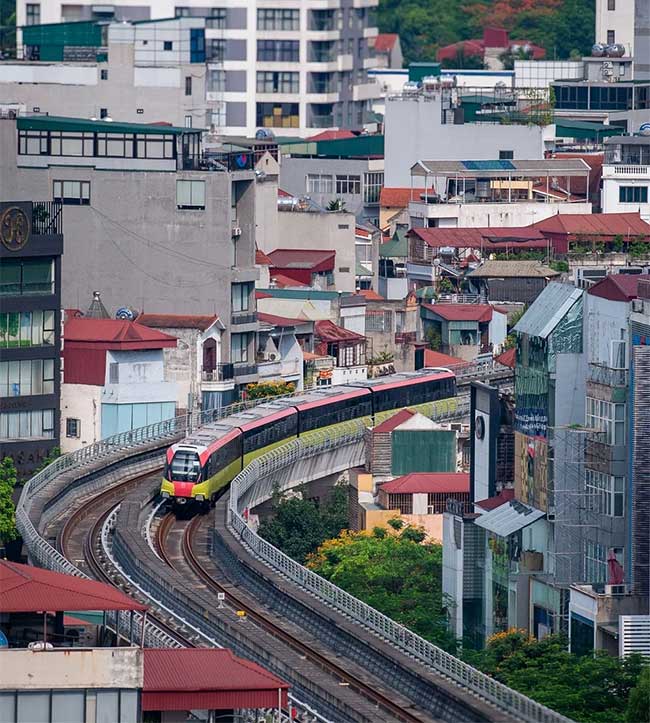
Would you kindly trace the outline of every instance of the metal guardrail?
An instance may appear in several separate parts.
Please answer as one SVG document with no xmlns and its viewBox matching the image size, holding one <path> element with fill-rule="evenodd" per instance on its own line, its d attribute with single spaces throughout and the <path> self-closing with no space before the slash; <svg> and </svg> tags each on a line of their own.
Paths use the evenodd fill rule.
<svg viewBox="0 0 650 723">
<path fill-rule="evenodd" d="M 364 426 L 362 422 L 354 422 L 334 430 L 302 437 L 270 452 L 255 460 L 232 481 L 228 515 L 229 525 L 256 557 L 322 601 L 370 630 L 441 675 L 445 676 L 522 721 L 535 721 L 539 723 L 571 723 L 569 719 L 517 692 L 446 652 L 300 564 L 263 539 L 252 530 L 242 516 L 244 508 L 271 495 L 272 473 L 301 459 L 360 442 L 363 438 Z M 445 408 L 440 405 L 432 418 L 442 420 L 469 414 L 469 400 L 463 400 Z"/>
</svg>

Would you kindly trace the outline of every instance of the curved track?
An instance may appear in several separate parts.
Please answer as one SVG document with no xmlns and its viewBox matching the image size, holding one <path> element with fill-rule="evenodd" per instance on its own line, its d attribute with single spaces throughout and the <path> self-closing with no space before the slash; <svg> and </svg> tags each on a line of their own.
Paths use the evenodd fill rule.
<svg viewBox="0 0 650 723">
<path fill-rule="evenodd" d="M 334 660 L 335 655 L 299 628 L 286 620 L 276 618 L 271 611 L 262 610 L 258 603 L 227 582 L 217 579 L 221 576 L 206 554 L 199 552 L 207 546 L 207 525 L 211 517 L 198 516 L 188 520 L 176 520 L 173 513 L 168 513 L 161 521 L 156 534 L 156 546 L 166 564 L 183 574 L 189 586 L 214 594 L 215 604 L 229 609 L 234 614 L 244 612 L 241 625 L 253 625 L 259 629 L 260 646 L 267 636 L 287 647 L 289 653 L 298 654 L 303 663 L 303 673 L 307 668 L 307 664 L 319 673 L 319 684 L 325 685 L 359 713 L 361 719 L 376 721 L 400 721 L 411 723 L 436 720 L 414 708 L 413 704 L 395 691 L 387 690 L 383 684 L 357 665 L 347 660 L 343 661 Z M 218 593 L 225 595 L 225 600 L 217 602 Z"/>
</svg>

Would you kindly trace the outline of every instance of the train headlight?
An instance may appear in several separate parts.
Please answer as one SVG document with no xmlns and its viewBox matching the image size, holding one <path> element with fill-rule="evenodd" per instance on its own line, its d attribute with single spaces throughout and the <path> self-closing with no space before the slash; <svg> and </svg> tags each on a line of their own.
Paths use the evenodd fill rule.
<svg viewBox="0 0 650 723">
<path fill-rule="evenodd" d="M 170 497 L 170 493 L 167 491 L 163 491 L 161 494 L 162 497 L 166 499 L 167 499 Z"/>
<path fill-rule="evenodd" d="M 197 494 L 195 498 L 197 500 L 195 501 L 201 502 L 205 500 L 205 496 L 202 494 Z"/>
</svg>

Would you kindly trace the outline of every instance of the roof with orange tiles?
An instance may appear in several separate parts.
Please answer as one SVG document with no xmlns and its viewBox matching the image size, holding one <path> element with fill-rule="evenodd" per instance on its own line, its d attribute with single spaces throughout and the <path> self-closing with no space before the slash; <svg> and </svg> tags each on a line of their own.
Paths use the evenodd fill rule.
<svg viewBox="0 0 650 723">
<path fill-rule="evenodd" d="M 267 254 L 259 249 L 256 248 L 255 255 L 255 265 L 271 265 L 271 261 Z"/>
<path fill-rule="evenodd" d="M 361 289 L 357 291 L 357 294 L 364 297 L 368 301 L 385 301 L 385 298 L 383 297 L 375 291 L 371 289 Z"/>
<path fill-rule="evenodd" d="M 516 364 L 516 348 L 512 348 L 507 350 L 495 358 L 495 361 L 501 364 L 510 368 L 514 369 Z"/>
<path fill-rule="evenodd" d="M 319 320 L 315 322 L 315 335 L 323 342 L 352 341 L 360 341 L 365 340 L 365 336 L 339 326 L 328 320 Z"/>
<path fill-rule="evenodd" d="M 479 501 L 475 502 L 475 504 L 485 511 L 490 511 L 514 499 L 514 489 L 509 488 L 505 488 L 495 496 Z"/>
<path fill-rule="evenodd" d="M 309 142 L 319 141 L 336 140 L 355 138 L 357 137 L 355 134 L 348 130 L 326 130 L 305 139 Z"/>
<path fill-rule="evenodd" d="M 494 310 L 492 306 L 484 304 L 429 304 L 425 303 L 421 305 L 438 316 L 448 321 L 467 321 L 486 322 L 491 321 Z"/>
<path fill-rule="evenodd" d="M 411 473 L 385 483 L 380 486 L 381 491 L 393 494 L 442 493 L 469 493 L 470 489 L 469 473 L 456 472 L 458 473 Z"/>
<path fill-rule="evenodd" d="M 452 368 L 460 366 L 466 366 L 469 364 L 466 360 L 429 349 L 424 349 L 424 363 L 425 367 L 441 367 Z"/>
<path fill-rule="evenodd" d="M 381 33 L 376 36 L 374 47 L 375 52 L 386 52 L 393 49 L 400 35 L 393 33 Z"/>
<path fill-rule="evenodd" d="M 405 208 L 412 199 L 417 200 L 421 194 L 425 192 L 423 188 L 383 187 L 380 193 L 380 206 L 387 207 L 394 207 Z"/>
</svg>

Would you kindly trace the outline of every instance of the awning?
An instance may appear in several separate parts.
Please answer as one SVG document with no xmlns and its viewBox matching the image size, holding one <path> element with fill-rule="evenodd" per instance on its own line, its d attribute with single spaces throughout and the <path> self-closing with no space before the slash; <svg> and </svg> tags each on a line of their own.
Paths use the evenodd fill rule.
<svg viewBox="0 0 650 723">
<path fill-rule="evenodd" d="M 506 504 L 504 504 L 482 515 L 476 519 L 475 524 L 501 537 L 507 537 L 517 531 L 524 528 L 541 518 L 545 516 L 544 512 L 524 504 L 516 500 L 511 500 Z"/>
<path fill-rule="evenodd" d="M 608 125 L 591 122 L 571 120 L 562 118 L 555 118 L 556 129 L 555 133 L 556 137 L 564 137 L 580 139 L 589 139 L 598 141 L 606 137 L 620 135 L 624 134 L 624 129 L 618 126 Z"/>
</svg>

